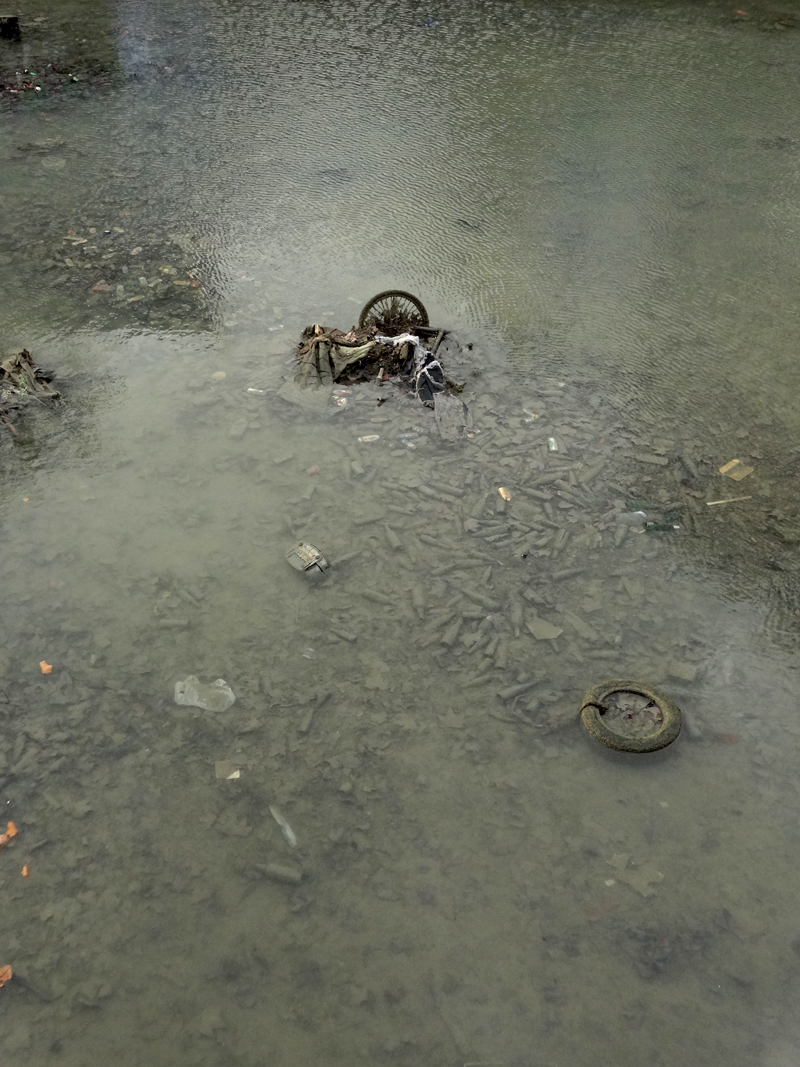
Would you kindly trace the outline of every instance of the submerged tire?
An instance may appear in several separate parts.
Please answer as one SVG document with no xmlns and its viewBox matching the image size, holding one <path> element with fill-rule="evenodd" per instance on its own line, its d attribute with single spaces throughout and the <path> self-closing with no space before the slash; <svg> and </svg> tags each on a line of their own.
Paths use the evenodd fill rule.
<svg viewBox="0 0 800 1067">
<path fill-rule="evenodd" d="M 682 715 L 677 705 L 657 690 L 640 682 L 622 679 L 616 679 L 604 682 L 590 689 L 583 698 L 580 715 L 585 727 L 594 738 L 614 750 L 640 753 L 656 751 L 669 745 L 678 737 L 682 724 Z M 630 737 L 611 728 L 604 715 L 605 701 L 615 692 L 628 692 L 644 697 L 658 707 L 662 716 L 662 721 L 657 731 L 644 737 Z"/>
<path fill-rule="evenodd" d="M 363 329 L 372 326 L 385 330 L 409 327 L 425 327 L 429 325 L 428 313 L 420 300 L 408 292 L 397 290 L 388 290 L 377 294 L 365 305 L 360 314 L 359 327 Z"/>
</svg>

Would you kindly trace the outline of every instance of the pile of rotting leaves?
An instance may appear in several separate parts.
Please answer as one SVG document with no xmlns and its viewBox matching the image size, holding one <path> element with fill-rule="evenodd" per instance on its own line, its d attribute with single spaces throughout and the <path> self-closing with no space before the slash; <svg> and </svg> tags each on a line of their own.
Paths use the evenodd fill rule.
<svg viewBox="0 0 800 1067">
<path fill-rule="evenodd" d="M 30 353 L 26 348 L 21 351 L 7 354 L 0 358 L 0 422 L 4 422 L 15 435 L 16 431 L 9 419 L 10 411 L 34 400 L 42 401 L 56 399 L 61 394 L 51 386 L 52 377 L 35 365 Z"/>
</svg>

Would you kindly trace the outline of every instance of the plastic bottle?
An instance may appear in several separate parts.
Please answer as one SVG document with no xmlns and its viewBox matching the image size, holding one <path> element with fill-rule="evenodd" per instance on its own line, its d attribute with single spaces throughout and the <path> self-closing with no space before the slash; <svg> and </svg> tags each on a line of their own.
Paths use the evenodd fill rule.
<svg viewBox="0 0 800 1067">
<path fill-rule="evenodd" d="M 616 520 L 619 525 L 635 527 L 636 526 L 643 526 L 648 520 L 648 516 L 646 512 L 642 511 L 636 511 L 632 512 L 621 512 L 616 515 Z"/>
</svg>

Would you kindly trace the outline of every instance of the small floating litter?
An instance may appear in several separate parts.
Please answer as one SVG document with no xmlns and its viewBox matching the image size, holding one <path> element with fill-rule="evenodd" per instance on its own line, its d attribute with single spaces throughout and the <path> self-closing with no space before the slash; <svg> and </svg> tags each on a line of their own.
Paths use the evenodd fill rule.
<svg viewBox="0 0 800 1067">
<path fill-rule="evenodd" d="M 299 542 L 286 554 L 286 558 L 293 568 L 307 574 L 311 577 L 316 577 L 325 572 L 329 568 L 330 564 L 321 551 L 311 544 L 304 542 Z"/>
</svg>

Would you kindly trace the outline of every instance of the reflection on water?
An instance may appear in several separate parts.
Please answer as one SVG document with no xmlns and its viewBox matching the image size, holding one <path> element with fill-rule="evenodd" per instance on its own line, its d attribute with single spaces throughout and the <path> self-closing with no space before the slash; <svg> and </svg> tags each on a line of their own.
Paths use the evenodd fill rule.
<svg viewBox="0 0 800 1067">
<path fill-rule="evenodd" d="M 125 71 L 100 90 L 16 104 L 0 126 L 0 265 L 3 349 L 25 346 L 60 374 L 60 407 L 26 411 L 1 441 L 3 507 L 0 791 L 19 834 L 0 850 L 0 961 L 15 971 L 0 993 L 0 1041 L 7 1059 L 25 1063 L 346 1064 L 792 1064 L 797 1057 L 796 792 L 797 529 L 796 292 L 797 84 L 793 19 L 764 5 L 742 17 L 727 10 L 475 6 L 457 11 L 317 5 L 119 5 L 108 12 Z M 473 433 L 455 446 L 440 441 L 431 412 L 386 384 L 356 387 L 346 407 L 292 386 L 291 348 L 311 320 L 348 327 L 369 295 L 394 285 L 420 293 L 436 323 L 454 328 L 441 354 L 474 418 Z M 684 710 L 684 732 L 670 749 L 638 757 L 603 749 L 587 736 L 576 713 L 587 688 L 613 676 L 660 684 Z M 176 705 L 173 686 L 190 675 L 229 683 L 237 701 L 223 713 Z M 318 544 L 335 564 L 323 582 L 307 583 L 283 558 L 298 538 Z M 716 471 L 735 457 L 755 470 L 738 484 Z"/>
</svg>

